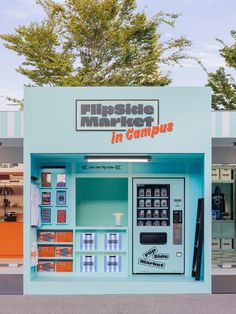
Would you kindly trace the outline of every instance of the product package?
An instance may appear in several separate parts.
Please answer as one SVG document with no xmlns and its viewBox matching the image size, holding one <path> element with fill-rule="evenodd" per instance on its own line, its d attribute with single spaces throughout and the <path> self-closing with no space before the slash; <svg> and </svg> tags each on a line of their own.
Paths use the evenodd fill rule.
<svg viewBox="0 0 236 314">
<path fill-rule="evenodd" d="M 97 234 L 95 233 L 81 233 L 80 236 L 80 250 L 96 250 L 97 248 Z"/>
<path fill-rule="evenodd" d="M 106 251 L 114 251 L 121 250 L 122 248 L 122 237 L 121 233 L 105 233 L 104 236 L 104 247 Z"/>
<path fill-rule="evenodd" d="M 55 256 L 58 257 L 72 257 L 72 251 L 73 253 L 72 246 L 58 246 L 55 248 L 56 254 Z"/>
<path fill-rule="evenodd" d="M 65 206 L 66 204 L 66 191 L 57 191 L 56 194 L 56 205 Z"/>
<path fill-rule="evenodd" d="M 59 231 L 57 232 L 56 233 L 56 242 L 72 242 L 73 240 L 73 232 L 71 231 Z"/>
<path fill-rule="evenodd" d="M 57 174 L 57 187 L 66 187 L 66 174 Z"/>
<path fill-rule="evenodd" d="M 161 191 L 161 197 L 167 197 L 167 189 L 166 188 L 162 188 Z"/>
<path fill-rule="evenodd" d="M 42 205 L 51 205 L 51 193 L 49 192 L 42 192 Z"/>
<path fill-rule="evenodd" d="M 121 272 L 121 256 L 104 256 L 104 272 Z"/>
<path fill-rule="evenodd" d="M 167 207 L 167 200 L 166 199 L 162 199 L 161 202 L 161 207 Z"/>
<path fill-rule="evenodd" d="M 46 223 L 44 224 L 48 223 L 51 223 L 51 208 L 41 208 L 41 220 L 43 224 Z"/>
<path fill-rule="evenodd" d="M 38 264 L 38 271 L 41 272 L 54 272 L 55 270 L 55 262 L 53 261 L 39 261 Z"/>
<path fill-rule="evenodd" d="M 55 255 L 55 250 L 54 246 L 39 246 L 38 251 L 39 258 L 40 257 L 54 257 Z"/>
<path fill-rule="evenodd" d="M 40 231 L 38 236 L 39 240 L 39 242 L 55 242 L 55 232 L 44 231 Z"/>
<path fill-rule="evenodd" d="M 84 255 L 80 256 L 80 272 L 97 272 L 97 256 L 87 256 Z"/>
<path fill-rule="evenodd" d="M 139 188 L 139 197 L 143 197 L 145 193 L 144 192 L 144 188 Z"/>
<path fill-rule="evenodd" d="M 66 210 L 62 210 L 61 209 L 57 210 L 57 223 L 65 223 L 67 222 L 66 217 Z"/>
<path fill-rule="evenodd" d="M 56 272 L 72 272 L 72 261 L 57 261 L 56 264 Z"/>
<path fill-rule="evenodd" d="M 51 173 L 42 173 L 41 176 L 41 186 L 44 187 L 51 187 Z"/>
</svg>

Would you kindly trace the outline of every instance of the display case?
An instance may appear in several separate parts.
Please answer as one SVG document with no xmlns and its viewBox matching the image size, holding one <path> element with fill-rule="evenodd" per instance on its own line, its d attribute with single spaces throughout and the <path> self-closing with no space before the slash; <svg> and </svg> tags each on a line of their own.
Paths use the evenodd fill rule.
<svg viewBox="0 0 236 314">
<path fill-rule="evenodd" d="M 224 166 L 213 166 L 212 171 L 212 261 L 213 267 L 233 267 L 236 263 L 235 238 L 235 168 L 232 166 L 222 165 Z"/>
</svg>

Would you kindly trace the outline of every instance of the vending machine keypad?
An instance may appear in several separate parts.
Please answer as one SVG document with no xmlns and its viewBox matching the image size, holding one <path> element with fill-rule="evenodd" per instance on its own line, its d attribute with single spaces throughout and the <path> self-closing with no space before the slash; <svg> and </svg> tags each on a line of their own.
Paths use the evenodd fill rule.
<svg viewBox="0 0 236 314">
<path fill-rule="evenodd" d="M 149 184 L 147 185 L 138 185 L 137 190 L 137 226 L 170 226 L 170 184 Z"/>
</svg>

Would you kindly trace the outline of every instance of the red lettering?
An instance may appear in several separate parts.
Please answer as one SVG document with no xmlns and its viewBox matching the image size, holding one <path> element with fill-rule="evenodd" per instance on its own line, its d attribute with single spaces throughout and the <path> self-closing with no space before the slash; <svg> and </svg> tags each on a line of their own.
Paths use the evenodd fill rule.
<svg viewBox="0 0 236 314">
<path fill-rule="evenodd" d="M 169 122 L 168 125 L 167 130 L 168 132 L 172 132 L 173 130 L 174 123 L 173 122 Z"/>
<path fill-rule="evenodd" d="M 158 134 L 159 130 L 159 126 L 157 125 L 158 126 L 153 126 L 152 129 L 151 136 L 153 139 L 154 135 Z"/>
<path fill-rule="evenodd" d="M 126 133 L 126 137 L 129 141 L 130 140 L 133 138 L 133 134 L 134 130 L 135 129 L 131 128 L 127 130 Z"/>
</svg>

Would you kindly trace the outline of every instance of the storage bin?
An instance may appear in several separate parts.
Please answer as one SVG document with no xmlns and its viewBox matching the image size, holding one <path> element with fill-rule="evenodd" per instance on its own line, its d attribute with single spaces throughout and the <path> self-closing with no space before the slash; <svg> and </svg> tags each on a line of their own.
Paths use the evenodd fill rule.
<svg viewBox="0 0 236 314">
<path fill-rule="evenodd" d="M 71 231 L 59 231 L 61 232 L 57 232 L 56 235 L 56 242 L 72 242 L 73 240 L 73 232 Z"/>
<path fill-rule="evenodd" d="M 224 168 L 220 169 L 220 180 L 224 181 L 228 181 L 232 180 L 232 169 L 227 168 Z"/>
<path fill-rule="evenodd" d="M 221 240 L 221 244 L 222 250 L 231 250 L 232 248 L 232 242 L 233 244 L 232 239 L 233 238 L 224 238 Z"/>
<path fill-rule="evenodd" d="M 56 254 L 55 256 L 58 257 L 72 257 L 72 247 L 70 246 L 58 246 L 55 248 Z"/>
<path fill-rule="evenodd" d="M 56 272 L 72 272 L 72 261 L 57 261 L 56 264 Z"/>
<path fill-rule="evenodd" d="M 54 257 L 55 255 L 55 250 L 54 246 L 39 246 L 38 251 L 39 258 L 40 257 Z"/>
<path fill-rule="evenodd" d="M 39 261 L 38 264 L 38 271 L 41 272 L 54 272 L 55 270 L 55 262 L 53 261 Z"/>
<path fill-rule="evenodd" d="M 212 250 L 220 250 L 220 239 L 218 238 L 213 238 L 212 241 Z"/>
<path fill-rule="evenodd" d="M 213 169 L 212 170 L 212 181 L 219 181 L 220 179 L 220 169 L 216 168 L 215 168 Z"/>
<path fill-rule="evenodd" d="M 40 231 L 39 234 L 38 239 L 39 237 L 39 242 L 55 242 L 55 232 L 47 231 L 48 232 L 42 231 Z"/>
</svg>

